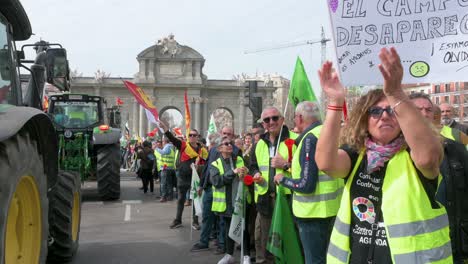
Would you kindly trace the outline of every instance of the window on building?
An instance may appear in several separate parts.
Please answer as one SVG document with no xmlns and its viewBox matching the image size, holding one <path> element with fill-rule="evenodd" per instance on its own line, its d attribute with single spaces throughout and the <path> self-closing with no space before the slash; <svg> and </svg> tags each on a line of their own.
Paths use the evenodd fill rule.
<svg viewBox="0 0 468 264">
<path fill-rule="evenodd" d="M 446 83 L 445 86 L 445 92 L 450 92 L 450 83 Z"/>
<path fill-rule="evenodd" d="M 461 83 L 457 82 L 455 84 L 455 91 L 459 91 L 460 89 L 460 84 Z"/>
<path fill-rule="evenodd" d="M 424 90 L 419 90 L 421 91 L 419 92 L 424 94 Z"/>
<path fill-rule="evenodd" d="M 468 104 L 468 94 L 465 94 L 464 97 L 464 101 L 463 99 L 464 104 Z"/>
<path fill-rule="evenodd" d="M 439 97 L 435 97 L 435 102 L 438 106 L 440 104 Z"/>
<path fill-rule="evenodd" d="M 468 107 L 464 107 L 463 117 L 466 118 L 468 117 Z"/>
<path fill-rule="evenodd" d="M 444 96 L 444 103 L 450 103 L 449 100 L 449 96 Z"/>
<path fill-rule="evenodd" d="M 414 94 L 415 92 L 416 91 L 411 91 L 410 94 Z"/>
<path fill-rule="evenodd" d="M 440 85 L 435 85 L 435 93 L 440 93 Z"/>
<path fill-rule="evenodd" d="M 460 95 L 455 95 L 453 100 L 453 104 L 459 104 L 460 102 Z"/>
</svg>

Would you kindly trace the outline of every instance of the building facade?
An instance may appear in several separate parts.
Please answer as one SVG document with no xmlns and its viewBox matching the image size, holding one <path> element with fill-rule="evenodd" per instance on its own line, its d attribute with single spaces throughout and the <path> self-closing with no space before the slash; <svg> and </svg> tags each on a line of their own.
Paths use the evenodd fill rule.
<svg viewBox="0 0 468 264">
<path fill-rule="evenodd" d="M 203 135 L 207 132 L 210 114 L 220 108 L 228 111 L 232 116 L 235 133 L 239 134 L 249 129 L 252 125 L 252 114 L 248 106 L 249 99 L 245 97 L 246 85 L 245 79 L 223 80 L 210 80 L 203 72 L 205 61 L 204 57 L 198 52 L 190 47 L 181 45 L 171 35 L 160 40 L 156 44 L 145 49 L 137 55 L 137 59 L 139 67 L 138 72 L 132 77 L 120 78 L 112 77 L 101 71 L 96 72 L 95 77 L 74 76 L 71 83 L 71 92 L 76 93 L 81 93 L 97 95 L 105 97 L 108 102 L 114 102 L 118 96 L 124 103 L 121 108 L 122 118 L 122 124 L 128 123 L 132 134 L 144 136 L 150 131 L 154 129 L 154 125 L 148 122 L 144 108 L 139 105 L 123 84 L 123 80 L 127 80 L 136 84 L 143 90 L 158 109 L 161 116 L 167 109 L 174 109 L 178 111 L 184 116 L 184 92 L 187 91 L 191 114 L 191 126 L 199 131 Z M 262 95 L 263 107 L 276 105 L 275 92 L 286 85 L 289 89 L 289 82 L 279 82 L 259 80 L 258 85 L 258 92 Z"/>
</svg>

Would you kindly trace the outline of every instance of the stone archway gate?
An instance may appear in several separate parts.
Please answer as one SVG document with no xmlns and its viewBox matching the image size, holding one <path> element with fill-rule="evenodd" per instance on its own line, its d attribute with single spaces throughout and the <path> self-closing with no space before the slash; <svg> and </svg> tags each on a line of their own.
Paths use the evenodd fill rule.
<svg viewBox="0 0 468 264">
<path fill-rule="evenodd" d="M 187 46 L 179 45 L 172 36 L 158 41 L 158 43 L 142 51 L 137 57 L 140 69 L 134 78 L 114 78 L 98 70 L 94 77 L 72 77 L 71 89 L 73 93 L 81 93 L 97 95 L 105 97 L 109 105 L 113 105 L 118 97 L 124 102 L 122 106 L 122 124 L 128 123 L 132 134 L 143 136 L 154 128 L 153 124 L 148 123 L 144 109 L 136 102 L 123 84 L 122 79 L 133 82 L 143 89 L 158 109 L 173 107 L 178 108 L 184 116 L 184 93 L 186 89 L 190 104 L 192 127 L 198 130 L 205 136 L 208 127 L 209 117 L 212 112 L 218 108 L 227 108 L 234 114 L 233 119 L 235 133 L 241 133 L 251 127 L 252 121 L 252 114 L 248 106 L 248 100 L 245 96 L 247 90 L 245 80 L 210 80 L 202 73 L 205 60 L 201 54 Z M 272 83 L 259 81 L 258 86 L 259 93 L 263 99 L 263 107 L 274 105 L 273 94 L 277 88 Z"/>
</svg>

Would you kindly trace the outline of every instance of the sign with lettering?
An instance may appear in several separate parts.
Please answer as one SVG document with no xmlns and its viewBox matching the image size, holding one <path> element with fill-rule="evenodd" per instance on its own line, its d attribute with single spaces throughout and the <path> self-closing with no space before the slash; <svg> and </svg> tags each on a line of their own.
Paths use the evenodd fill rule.
<svg viewBox="0 0 468 264">
<path fill-rule="evenodd" d="M 404 70 L 403 83 L 443 82 L 468 80 L 468 0 L 327 0 L 331 21 L 336 54 L 337 64 L 343 84 L 347 86 L 356 85 L 362 85 L 383 84 L 383 78 L 378 68 L 380 61 L 378 55 L 381 48 L 394 46 L 400 56 Z"/>
</svg>

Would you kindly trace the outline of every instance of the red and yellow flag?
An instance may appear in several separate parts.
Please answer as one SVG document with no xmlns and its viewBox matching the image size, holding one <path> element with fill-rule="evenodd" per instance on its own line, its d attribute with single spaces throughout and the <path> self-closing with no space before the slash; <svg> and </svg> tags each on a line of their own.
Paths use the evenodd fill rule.
<svg viewBox="0 0 468 264">
<path fill-rule="evenodd" d="M 117 96 L 116 101 L 116 105 L 119 106 L 124 104 L 124 103 L 119 96 L 118 98 Z"/>
<path fill-rule="evenodd" d="M 188 141 L 190 131 L 190 127 L 191 119 L 190 111 L 188 102 L 187 91 L 185 91 L 184 95 L 185 113 L 185 117 L 186 135 Z"/>
<path fill-rule="evenodd" d="M 128 90 L 132 93 L 139 104 L 143 106 L 146 110 L 148 119 L 153 123 L 156 124 L 160 123 L 159 122 L 159 117 L 157 109 L 147 96 L 142 89 L 135 84 L 129 81 L 123 81 Z M 150 113 L 151 115 L 148 114 Z"/>
<path fill-rule="evenodd" d="M 43 102 L 43 111 L 46 112 L 48 111 L 49 105 L 49 99 L 47 95 L 44 95 Z"/>
</svg>

